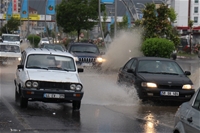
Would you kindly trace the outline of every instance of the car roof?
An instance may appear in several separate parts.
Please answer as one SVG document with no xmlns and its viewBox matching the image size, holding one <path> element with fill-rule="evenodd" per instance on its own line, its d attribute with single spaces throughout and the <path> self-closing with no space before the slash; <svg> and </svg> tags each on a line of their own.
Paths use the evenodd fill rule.
<svg viewBox="0 0 200 133">
<path fill-rule="evenodd" d="M 19 44 L 18 43 L 10 42 L 2 42 L 4 43 L 0 43 L 0 45 L 10 45 L 19 46 Z"/>
<path fill-rule="evenodd" d="M 65 51 L 56 50 L 52 49 L 42 48 L 28 48 L 24 50 L 27 54 L 27 55 L 32 54 L 51 54 L 64 56 L 68 56 L 72 57 L 74 56 L 69 53 Z"/>
<path fill-rule="evenodd" d="M 70 43 L 70 45 L 84 45 L 93 46 L 97 46 L 95 44 L 89 43 L 77 42 L 73 43 Z"/>
<path fill-rule="evenodd" d="M 157 60 L 170 61 L 175 61 L 173 60 L 168 58 L 158 57 L 134 57 L 132 58 L 137 58 L 139 60 Z"/>
</svg>

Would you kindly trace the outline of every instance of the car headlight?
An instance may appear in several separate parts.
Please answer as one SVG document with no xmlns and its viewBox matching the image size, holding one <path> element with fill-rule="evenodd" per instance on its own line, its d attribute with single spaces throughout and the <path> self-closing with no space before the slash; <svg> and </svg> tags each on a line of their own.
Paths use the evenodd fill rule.
<svg viewBox="0 0 200 133">
<path fill-rule="evenodd" d="M 157 84 L 150 82 L 142 82 L 141 85 L 143 87 L 153 88 L 157 88 Z"/>
<path fill-rule="evenodd" d="M 71 90 L 75 90 L 76 86 L 75 84 L 71 84 L 70 87 Z"/>
<path fill-rule="evenodd" d="M 102 57 L 97 57 L 96 60 L 96 62 L 101 63 L 105 61 Z"/>
<path fill-rule="evenodd" d="M 77 85 L 76 88 L 77 91 L 81 91 L 82 87 L 81 85 Z"/>
<path fill-rule="evenodd" d="M 189 90 L 193 88 L 193 86 L 189 84 L 186 84 L 182 86 L 182 89 L 186 89 Z"/>
<path fill-rule="evenodd" d="M 21 61 L 21 58 L 19 56 L 18 61 Z"/>
<path fill-rule="evenodd" d="M 27 86 L 25 87 L 31 87 L 32 86 L 32 82 L 31 81 L 27 81 L 25 85 Z"/>
<path fill-rule="evenodd" d="M 32 85 L 34 88 L 37 88 L 39 84 L 37 83 L 39 82 L 33 82 Z"/>
</svg>

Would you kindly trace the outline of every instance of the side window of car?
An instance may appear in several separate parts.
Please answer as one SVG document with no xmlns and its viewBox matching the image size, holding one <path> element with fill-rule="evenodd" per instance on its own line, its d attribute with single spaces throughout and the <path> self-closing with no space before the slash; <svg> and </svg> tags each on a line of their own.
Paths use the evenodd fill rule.
<svg viewBox="0 0 200 133">
<path fill-rule="evenodd" d="M 199 110 L 200 110 L 200 91 L 199 91 L 196 97 L 193 107 Z"/>
<path fill-rule="evenodd" d="M 134 59 L 133 62 L 130 68 L 133 70 L 135 70 L 137 63 L 136 59 L 135 61 Z"/>
<path fill-rule="evenodd" d="M 125 65 L 123 69 L 126 71 L 129 69 L 130 69 L 132 62 L 133 64 L 134 59 L 132 59 L 128 61 Z"/>
</svg>

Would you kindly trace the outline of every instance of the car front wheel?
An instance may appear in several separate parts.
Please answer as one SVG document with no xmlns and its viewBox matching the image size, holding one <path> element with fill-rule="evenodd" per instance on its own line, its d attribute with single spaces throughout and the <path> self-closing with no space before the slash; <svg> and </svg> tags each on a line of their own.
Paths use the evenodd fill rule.
<svg viewBox="0 0 200 133">
<path fill-rule="evenodd" d="M 74 101 L 72 102 L 73 110 L 79 110 L 81 106 L 81 101 Z"/>
</svg>

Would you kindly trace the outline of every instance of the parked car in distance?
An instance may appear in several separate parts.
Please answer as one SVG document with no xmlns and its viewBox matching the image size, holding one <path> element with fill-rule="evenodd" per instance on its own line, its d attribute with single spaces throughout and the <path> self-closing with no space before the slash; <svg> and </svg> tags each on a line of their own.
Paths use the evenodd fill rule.
<svg viewBox="0 0 200 133">
<path fill-rule="evenodd" d="M 6 43 L 1 43 L 0 41 L 0 64 L 7 65 L 18 64 L 20 62 L 21 58 L 21 49 L 19 44 L 15 43 L 10 43 L 12 42 Z"/>
<path fill-rule="evenodd" d="M 79 77 L 78 72 L 83 72 L 83 68 L 77 68 L 74 58 L 71 54 L 65 51 L 60 51 L 51 49 L 41 48 L 26 48 L 22 53 L 22 59 L 20 63 L 17 67 L 16 75 L 14 80 L 15 86 L 15 100 L 19 103 L 22 108 L 26 108 L 28 105 L 28 101 L 38 101 L 55 103 L 62 102 L 66 103 L 67 102 L 71 102 L 74 110 L 80 109 L 81 103 L 82 98 L 84 93 L 83 86 Z"/>
<path fill-rule="evenodd" d="M 42 45 L 38 47 L 43 48 L 44 48 L 57 50 L 66 51 L 66 49 L 64 45 L 60 44 L 40 44 Z"/>
<path fill-rule="evenodd" d="M 175 115 L 175 121 L 173 133 L 200 133 L 200 87 L 195 93 L 193 96 L 190 101 L 182 103 L 178 109 Z"/>
<path fill-rule="evenodd" d="M 48 38 L 41 38 L 39 43 L 38 46 L 42 45 L 43 44 L 49 44 L 49 42 Z"/>
<path fill-rule="evenodd" d="M 81 66 L 100 66 L 104 60 L 102 57 L 102 54 L 99 49 L 95 44 L 89 43 L 69 43 L 67 47 L 67 51 L 76 57 L 76 63 Z"/>
<path fill-rule="evenodd" d="M 137 91 L 138 95 L 141 100 L 164 100 L 185 101 L 189 101 L 195 92 L 192 81 L 187 76 L 191 74 L 188 70 L 184 72 L 177 62 L 171 59 L 155 57 L 134 57 L 136 58 L 132 58 L 127 62 L 125 64 L 122 68 L 120 68 L 118 75 L 118 82 L 119 84 L 124 83 L 128 85 L 133 85 Z"/>
</svg>

